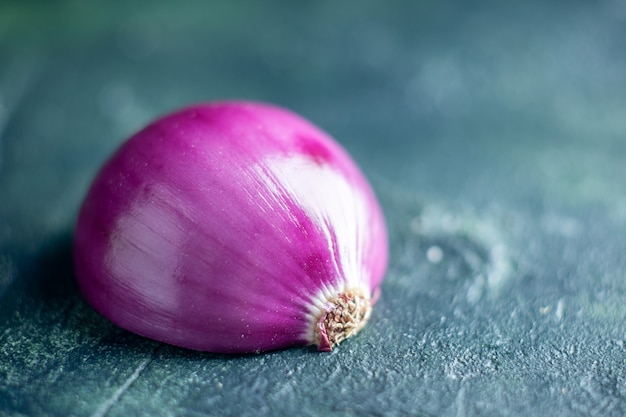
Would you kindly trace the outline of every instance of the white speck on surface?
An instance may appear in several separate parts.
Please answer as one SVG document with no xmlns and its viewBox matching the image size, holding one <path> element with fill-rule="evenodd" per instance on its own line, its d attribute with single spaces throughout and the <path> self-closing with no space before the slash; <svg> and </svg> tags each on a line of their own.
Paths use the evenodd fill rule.
<svg viewBox="0 0 626 417">
<path fill-rule="evenodd" d="M 440 263 L 442 260 L 444 255 L 442 249 L 438 246 L 434 245 L 434 246 L 429 247 L 426 253 L 426 256 L 429 262 L 436 264 Z"/>
<path fill-rule="evenodd" d="M 564 301 L 563 299 L 559 299 L 556 310 L 555 314 L 557 319 L 560 320 L 563 318 L 564 308 Z"/>
<path fill-rule="evenodd" d="M 507 246 L 502 243 L 498 243 L 493 245 L 490 251 L 490 256 L 491 264 L 488 272 L 487 281 L 488 287 L 491 293 L 498 295 L 508 280 L 512 275 L 513 267 Z"/>
</svg>

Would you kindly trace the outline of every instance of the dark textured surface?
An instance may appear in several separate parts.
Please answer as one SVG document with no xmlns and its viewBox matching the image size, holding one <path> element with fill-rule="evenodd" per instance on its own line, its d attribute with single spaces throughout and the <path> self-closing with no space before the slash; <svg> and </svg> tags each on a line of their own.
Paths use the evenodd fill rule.
<svg viewBox="0 0 626 417">
<path fill-rule="evenodd" d="M 341 2 L 201 2 L 143 2 L 5 1 L 0 3 L 0 416 L 258 415 L 487 416 L 623 416 L 626 412 L 626 279 L 626 42 L 626 8 L 623 2 L 532 1 L 506 6 L 499 2 L 355 1 Z M 393 259 L 369 327 L 329 355 L 302 348 L 242 357 L 225 357 L 177 349 L 132 335 L 109 324 L 80 299 L 74 280 L 70 254 L 71 234 L 77 208 L 97 168 L 125 137 L 157 115 L 191 102 L 234 97 L 274 102 L 301 113 L 334 135 L 352 154 L 375 184 L 389 221 Z"/>
</svg>

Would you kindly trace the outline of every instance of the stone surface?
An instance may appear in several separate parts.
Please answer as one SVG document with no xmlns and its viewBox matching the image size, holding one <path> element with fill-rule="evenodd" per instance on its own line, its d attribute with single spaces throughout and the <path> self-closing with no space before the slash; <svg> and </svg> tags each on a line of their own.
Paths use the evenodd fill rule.
<svg viewBox="0 0 626 417">
<path fill-rule="evenodd" d="M 626 138 L 626 9 L 623 2 L 529 1 L 513 5 L 494 1 L 427 1 L 265 2 L 81 2 L 63 1 L 0 2 L 0 415 L 15 416 L 200 416 L 351 415 L 392 416 L 623 416 L 626 412 L 626 339 L 624 298 L 626 294 Z M 300 347 L 258 355 L 230 357 L 177 349 L 123 331 L 99 316 L 79 297 L 72 270 L 71 235 L 78 206 L 96 170 L 125 137 L 158 115 L 194 101 L 243 98 L 273 102 L 295 110 L 325 128 L 351 152 L 375 185 L 389 220 L 392 255 L 389 271 L 369 326 L 329 355 Z"/>
</svg>

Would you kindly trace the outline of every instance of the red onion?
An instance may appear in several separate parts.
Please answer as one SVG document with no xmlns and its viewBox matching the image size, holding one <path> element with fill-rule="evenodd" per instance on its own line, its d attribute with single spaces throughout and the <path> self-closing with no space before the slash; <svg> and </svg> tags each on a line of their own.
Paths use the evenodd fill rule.
<svg viewBox="0 0 626 417">
<path fill-rule="evenodd" d="M 90 189 L 79 214 L 74 243 L 75 267 L 80 289 L 92 306 L 108 319 L 126 329 L 157 340 L 192 349 L 224 353 L 257 352 L 297 345 L 316 344 L 319 350 L 327 351 L 362 328 L 370 314 L 372 299 L 384 276 L 388 252 L 386 230 L 381 210 L 369 184 L 347 153 L 330 137 L 305 120 L 286 110 L 263 104 L 240 102 L 195 105 L 161 118 L 130 138 L 101 169 Z"/>
</svg>

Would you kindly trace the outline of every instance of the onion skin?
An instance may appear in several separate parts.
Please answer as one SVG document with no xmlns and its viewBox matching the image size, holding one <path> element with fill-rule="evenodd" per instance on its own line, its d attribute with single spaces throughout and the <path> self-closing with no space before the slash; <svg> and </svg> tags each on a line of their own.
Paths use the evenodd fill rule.
<svg viewBox="0 0 626 417">
<path fill-rule="evenodd" d="M 347 153 L 325 133 L 292 112 L 271 105 L 246 102 L 221 102 L 195 105 L 158 119 L 132 137 L 106 162 L 95 179 L 79 212 L 74 241 L 75 272 L 82 294 L 95 309 L 117 325 L 141 335 L 178 346 L 217 353 L 247 353 L 310 344 L 327 351 L 363 326 L 369 316 L 370 297 L 378 290 L 386 269 L 388 252 L 387 235 L 382 211 L 368 182 Z M 353 332 L 329 341 L 324 320 L 338 311 L 332 300 L 347 293 L 357 294 L 360 312 Z"/>
</svg>

